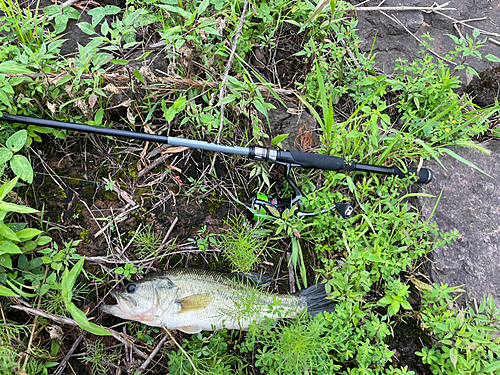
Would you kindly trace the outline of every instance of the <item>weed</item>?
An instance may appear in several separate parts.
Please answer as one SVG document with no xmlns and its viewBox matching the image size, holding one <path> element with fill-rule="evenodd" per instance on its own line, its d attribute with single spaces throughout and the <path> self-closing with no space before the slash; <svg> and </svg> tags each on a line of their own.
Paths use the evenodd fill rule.
<svg viewBox="0 0 500 375">
<path fill-rule="evenodd" d="M 138 257 L 146 257 L 152 254 L 155 254 L 157 250 L 161 243 L 161 238 L 156 235 L 153 229 L 153 222 L 145 227 L 136 235 L 133 241 Z"/>
<path fill-rule="evenodd" d="M 101 341 L 87 343 L 87 350 L 86 354 L 82 358 L 82 362 L 90 365 L 92 375 L 103 375 L 107 374 L 110 370 L 110 365 L 114 363 L 120 356 L 118 352 L 114 351 L 104 351 L 103 345 Z"/>
<path fill-rule="evenodd" d="M 247 272 L 251 271 L 261 255 L 267 254 L 270 249 L 268 246 L 269 242 L 269 231 L 257 226 L 252 227 L 246 220 L 243 215 L 237 215 L 230 218 L 224 223 L 230 227 L 222 234 L 217 236 L 217 243 L 221 250 L 224 257 L 231 265 L 232 271 Z"/>
<path fill-rule="evenodd" d="M 330 374 L 334 371 L 339 370 L 341 366 L 335 364 L 333 358 L 329 353 L 333 348 L 331 341 L 325 337 L 330 331 L 328 320 L 320 313 L 310 321 L 306 313 L 301 313 L 297 318 L 289 324 L 276 324 L 271 320 L 266 320 L 264 324 L 252 325 L 249 329 L 246 340 L 242 346 L 242 352 L 257 349 L 256 359 L 256 366 L 260 367 L 262 373 L 273 374 L 302 374 L 306 373 L 323 374 Z"/>
<path fill-rule="evenodd" d="M 188 241 L 192 243 L 196 246 L 197 246 L 199 250 L 209 250 L 211 245 L 212 246 L 216 246 L 217 242 L 215 234 L 211 233 L 208 233 L 208 230 L 206 225 L 205 225 L 199 230 L 198 231 L 198 239 L 188 238 Z"/>
<path fill-rule="evenodd" d="M 417 280 L 416 285 L 423 293 L 421 316 L 421 323 L 423 328 L 433 335 L 435 339 L 430 347 L 425 345 L 422 350 L 416 354 L 422 357 L 423 363 L 430 365 L 431 371 L 435 374 L 480 374 L 497 373 L 500 369 L 500 340 L 498 336 L 500 311 L 495 308 L 495 304 L 492 296 L 485 297 L 476 311 L 471 307 L 464 309 L 450 309 L 449 305 L 458 297 L 452 298 L 452 294 L 463 291 L 458 288 L 440 284 L 428 285 Z"/>
<path fill-rule="evenodd" d="M 228 353 L 229 345 L 231 341 L 231 336 L 227 330 L 220 330 L 210 334 L 204 333 L 199 333 L 192 337 L 190 341 L 183 340 L 182 348 L 178 352 L 174 351 L 170 354 L 168 363 L 170 372 L 173 375 L 196 374 L 201 375 L 210 374 L 227 375 L 225 374 L 235 375 L 244 374 L 246 365 L 241 358 L 234 354 Z"/>
</svg>

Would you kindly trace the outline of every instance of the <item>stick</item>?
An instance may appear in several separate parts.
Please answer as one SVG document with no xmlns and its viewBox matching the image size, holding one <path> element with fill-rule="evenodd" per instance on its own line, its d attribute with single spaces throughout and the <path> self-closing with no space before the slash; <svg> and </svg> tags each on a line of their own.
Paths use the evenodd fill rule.
<svg viewBox="0 0 500 375">
<path fill-rule="evenodd" d="M 382 11 L 433 11 L 440 10 L 453 11 L 457 8 L 443 8 L 440 6 L 417 7 L 409 6 L 389 6 L 385 7 L 377 6 L 372 7 L 354 7 L 356 11 L 377 11 L 375 10 Z M 450 2 L 443 4 L 444 5 Z"/>
<path fill-rule="evenodd" d="M 169 336 L 165 335 L 164 336 L 160 342 L 156 347 L 148 358 L 136 371 L 137 374 L 140 375 L 146 369 L 149 364 L 153 359 L 164 344 Z"/>
<path fill-rule="evenodd" d="M 224 118 L 225 103 L 221 103 L 225 96 L 226 90 L 226 84 L 228 80 L 229 71 L 231 69 L 240 35 L 241 35 L 242 29 L 246 16 L 248 5 L 248 0 L 245 0 L 244 6 L 240 18 L 238 27 L 232 42 L 232 48 L 230 56 L 224 72 L 224 76 L 222 81 L 219 98 L 219 104 L 221 108 L 221 120 L 218 134 L 216 138 L 216 142 L 218 142 L 222 131 Z"/>
<path fill-rule="evenodd" d="M 434 12 L 453 21 L 453 22 L 460 23 L 467 27 L 474 29 L 477 29 L 482 34 L 489 35 L 493 36 L 500 37 L 500 34 L 486 31 L 473 26 L 469 25 L 463 21 L 457 20 L 452 17 L 440 12 L 436 10 L 434 10 Z"/>
<path fill-rule="evenodd" d="M 79 327 L 78 323 L 75 320 L 54 314 L 47 313 L 41 310 L 33 308 L 30 308 L 18 305 L 12 305 L 11 307 L 15 309 L 20 310 L 32 315 L 44 317 L 45 318 L 54 321 L 59 324 L 65 324 L 77 327 Z M 137 354 L 146 360 L 148 357 L 147 355 L 133 345 L 131 341 L 131 337 L 127 336 L 123 337 L 120 333 L 112 329 L 106 327 L 102 327 L 107 331 L 117 340 L 123 343 L 130 348 Z"/>
<path fill-rule="evenodd" d="M 60 363 L 53 375 L 61 375 L 67 365 L 67 363 L 80 343 L 83 339 L 83 335 L 79 335 L 68 352 L 65 357 Z"/>
</svg>

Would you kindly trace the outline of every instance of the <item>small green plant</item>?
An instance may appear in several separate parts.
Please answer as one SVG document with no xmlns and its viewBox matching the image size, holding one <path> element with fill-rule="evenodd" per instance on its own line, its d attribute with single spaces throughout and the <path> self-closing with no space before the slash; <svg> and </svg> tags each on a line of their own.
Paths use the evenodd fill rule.
<svg viewBox="0 0 500 375">
<path fill-rule="evenodd" d="M 189 340 L 183 339 L 182 348 L 177 351 L 173 351 L 169 356 L 169 370 L 172 375 L 189 375 L 193 374 L 204 375 L 227 375 L 236 375 L 245 374 L 244 370 L 247 367 L 243 359 L 235 354 L 227 352 L 230 350 L 229 343 L 233 342 L 231 336 L 226 329 L 209 334 L 205 332 L 194 336 Z"/>
<path fill-rule="evenodd" d="M 247 221 L 243 215 L 238 215 L 230 218 L 225 222 L 230 228 L 225 230 L 225 233 L 217 236 L 217 243 L 221 250 L 224 257 L 231 265 L 232 271 L 247 272 L 251 271 L 261 255 L 265 254 L 271 249 L 268 247 L 269 241 L 269 231 L 257 226 L 252 227 Z"/>
<path fill-rule="evenodd" d="M 447 285 L 427 284 L 419 282 L 415 284 L 423 293 L 421 316 L 422 327 L 435 338 L 430 346 L 424 346 L 422 350 L 416 354 L 422 357 L 423 363 L 430 365 L 431 371 L 435 374 L 449 375 L 454 374 L 497 374 L 500 370 L 500 337 L 498 333 L 500 326 L 500 310 L 496 309 L 492 295 L 485 297 L 476 312 L 471 306 L 464 310 L 449 308 L 458 297 L 451 296 L 461 291 L 458 287 L 451 287 Z"/>
<path fill-rule="evenodd" d="M 40 251 L 45 255 L 41 258 L 45 264 L 49 265 L 51 269 L 57 271 L 61 271 L 65 267 L 72 265 L 74 261 L 78 261 L 83 257 L 76 253 L 78 244 L 83 240 L 72 240 L 64 243 L 64 247 L 59 251 L 59 245 L 54 242 L 53 249 L 49 248 Z"/>
<path fill-rule="evenodd" d="M 276 324 L 272 319 L 265 320 L 264 324 L 252 325 L 249 329 L 246 339 L 242 346 L 242 352 L 256 349 L 256 366 L 260 368 L 261 373 L 271 374 L 292 374 L 301 375 L 305 373 L 316 374 L 331 374 L 342 367 L 334 362 L 334 357 L 329 354 L 333 348 L 331 340 L 324 336 L 330 333 L 329 321 L 320 313 L 311 321 L 306 313 L 301 313 L 291 324 L 283 323 Z"/>
<path fill-rule="evenodd" d="M 128 280 L 130 280 L 132 276 L 132 275 L 136 274 L 139 270 L 131 263 L 128 263 L 123 266 L 125 267 L 119 267 L 114 270 L 115 273 L 119 275 L 124 275 L 124 277 Z"/>
<path fill-rule="evenodd" d="M 157 250 L 161 243 L 161 238 L 154 233 L 153 226 L 153 222 L 142 229 L 135 237 L 133 241 L 136 251 L 139 257 L 146 257 L 152 254 L 155 254 Z"/>
<path fill-rule="evenodd" d="M 116 181 L 111 180 L 107 180 L 106 182 L 105 189 L 107 191 L 113 191 L 114 187 L 115 187 Z"/>
<path fill-rule="evenodd" d="M 198 231 L 198 239 L 188 238 L 188 241 L 192 243 L 196 246 L 199 248 L 197 249 L 204 251 L 210 249 L 210 246 L 216 246 L 217 244 L 216 235 L 212 233 L 208 233 L 208 230 L 206 225 L 205 225 L 199 230 Z"/>
<path fill-rule="evenodd" d="M 87 343 L 87 351 L 82 358 L 82 362 L 90 365 L 92 375 L 104 375 L 108 374 L 112 366 L 121 355 L 116 351 L 104 351 L 103 343 L 99 340 L 100 341 L 91 342 Z"/>
<path fill-rule="evenodd" d="M 26 157 L 15 153 L 21 150 L 26 144 L 28 135 L 26 130 L 19 130 L 8 138 L 6 142 L 6 147 L 0 147 L 0 165 L 5 165 L 8 161 L 13 172 L 23 180 L 29 183 L 33 182 L 33 170 L 30 163 Z"/>
</svg>

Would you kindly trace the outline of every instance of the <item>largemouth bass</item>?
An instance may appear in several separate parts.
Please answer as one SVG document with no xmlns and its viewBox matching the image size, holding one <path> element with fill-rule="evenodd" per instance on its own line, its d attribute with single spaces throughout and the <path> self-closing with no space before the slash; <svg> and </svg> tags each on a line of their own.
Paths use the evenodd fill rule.
<svg viewBox="0 0 500 375">
<path fill-rule="evenodd" d="M 333 300 L 328 300 L 324 285 L 318 284 L 301 291 L 295 295 L 283 295 L 266 293 L 240 276 L 198 269 L 173 269 L 129 284 L 111 293 L 118 304 L 101 306 L 101 311 L 128 320 L 133 320 L 151 326 L 175 329 L 191 334 L 197 333 L 203 330 L 210 331 L 224 328 L 231 329 L 247 329 L 254 320 L 258 322 L 267 317 L 275 319 L 286 317 L 293 317 L 305 309 L 312 315 L 325 311 L 333 311 L 335 304 Z M 279 312 L 268 307 L 272 303 L 282 308 Z"/>
</svg>

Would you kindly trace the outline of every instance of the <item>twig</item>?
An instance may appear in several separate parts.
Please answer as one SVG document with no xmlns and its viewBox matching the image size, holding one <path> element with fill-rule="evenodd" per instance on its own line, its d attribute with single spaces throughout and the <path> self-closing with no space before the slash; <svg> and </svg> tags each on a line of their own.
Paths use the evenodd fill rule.
<svg viewBox="0 0 500 375">
<path fill-rule="evenodd" d="M 422 43 L 422 41 L 411 32 L 397 17 L 388 15 L 388 14 L 382 11 L 381 12 L 381 13 L 404 28 L 410 35 L 420 43 Z M 456 63 L 441 56 L 431 49 L 429 49 L 429 53 L 430 52 L 440 59 L 445 61 L 450 64 L 454 65 L 458 65 Z"/>
<path fill-rule="evenodd" d="M 178 221 L 178 217 L 176 217 L 172 223 L 163 241 L 162 242 L 161 246 L 164 246 L 173 229 L 177 223 Z"/>
<path fill-rule="evenodd" d="M 80 0 L 68 0 L 59 6 L 61 7 L 59 8 L 63 9 L 68 6 L 70 6 L 79 1 Z"/>
<path fill-rule="evenodd" d="M 60 363 L 53 375 L 61 375 L 64 370 L 66 367 L 67 363 L 80 343 L 83 339 L 83 335 L 79 335 L 68 352 L 65 357 Z"/>
<path fill-rule="evenodd" d="M 114 223 L 118 223 L 120 221 L 124 220 L 126 215 L 131 211 L 132 211 L 138 208 L 139 206 L 138 204 L 132 207 L 128 208 L 130 206 L 127 204 L 124 209 L 125 211 L 120 214 L 114 219 Z M 110 222 L 100 230 L 93 236 L 96 237 L 97 237 L 107 230 L 111 225 L 112 223 Z"/>
<path fill-rule="evenodd" d="M 77 327 L 79 327 L 78 323 L 75 320 L 54 314 L 47 313 L 41 310 L 33 308 L 30 308 L 18 305 L 12 305 L 11 307 L 15 309 L 20 310 L 32 315 L 44 317 L 45 318 L 56 322 L 59 324 L 65 324 Z M 120 333 L 112 329 L 106 327 L 102 327 L 107 331 L 117 340 L 123 343 L 141 357 L 147 360 L 148 356 L 137 348 L 133 344 L 128 336 L 123 337 Z"/>
<path fill-rule="evenodd" d="M 164 344 L 169 336 L 165 335 L 164 336 L 160 342 L 156 347 L 148 358 L 136 371 L 137 374 L 141 374 L 146 369 L 149 364 L 153 359 Z"/>
<path fill-rule="evenodd" d="M 493 42 L 495 44 L 500 45 L 500 41 L 494 40 L 496 39 L 489 38 L 489 41 Z"/>
<path fill-rule="evenodd" d="M 467 27 L 474 29 L 476 29 L 482 34 L 489 35 L 493 36 L 500 37 L 500 34 L 486 31 L 473 26 L 467 24 L 466 21 L 461 21 L 454 18 L 438 11 L 436 10 L 434 10 L 434 12 L 453 21 L 453 22 L 462 24 Z"/>
<path fill-rule="evenodd" d="M 217 143 L 219 141 L 223 126 L 224 117 L 225 103 L 221 103 L 225 96 L 226 92 L 226 85 L 228 78 L 229 72 L 232 66 L 239 38 L 242 32 L 243 25 L 245 20 L 248 6 L 248 0 L 245 0 L 244 6 L 240 18 L 238 27 L 232 41 L 232 48 L 230 56 L 227 64 L 225 69 L 220 91 L 219 98 L 219 104 L 221 108 L 221 119 L 218 133 L 215 139 Z"/>
<path fill-rule="evenodd" d="M 425 7 L 411 6 L 391 6 L 383 7 L 379 6 L 367 7 L 354 7 L 356 11 L 430 11 L 434 11 L 438 10 L 447 11 L 453 11 L 457 8 L 447 8 L 441 7 L 450 3 L 448 2 L 440 6 L 429 6 Z"/>
</svg>

